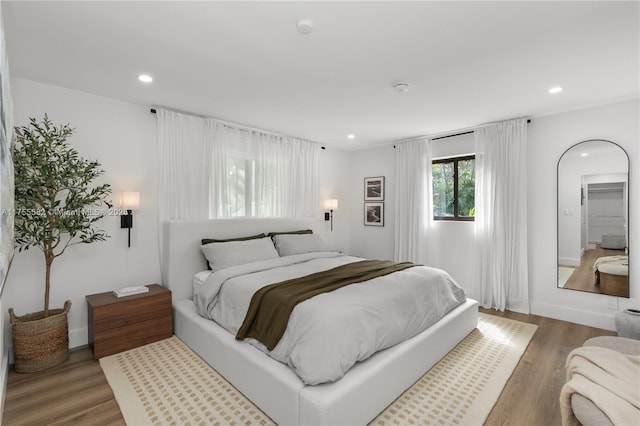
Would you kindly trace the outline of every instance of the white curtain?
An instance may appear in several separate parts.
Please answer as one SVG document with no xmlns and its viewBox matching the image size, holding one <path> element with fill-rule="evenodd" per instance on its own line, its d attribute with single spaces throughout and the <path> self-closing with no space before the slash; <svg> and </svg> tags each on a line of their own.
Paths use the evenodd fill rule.
<svg viewBox="0 0 640 426">
<path fill-rule="evenodd" d="M 166 110 L 157 109 L 157 122 L 159 149 L 159 218 L 161 223 L 166 220 L 195 219 L 201 219 L 209 217 L 209 181 L 208 177 L 212 166 L 212 147 L 208 123 L 203 119 Z"/>
<path fill-rule="evenodd" d="M 249 188 L 243 188 L 243 196 L 252 199 L 250 211 L 243 212 L 248 216 L 267 217 L 311 217 L 317 215 L 319 210 L 319 154 L 321 147 L 315 143 L 291 137 L 276 135 L 238 127 L 214 120 L 209 120 L 213 131 L 213 169 L 211 179 L 211 218 L 222 218 L 238 216 L 238 208 L 235 202 L 234 185 L 230 184 L 228 179 L 235 170 L 231 169 L 241 163 L 248 167 L 242 172 L 253 177 L 246 182 L 251 184 Z"/>
<path fill-rule="evenodd" d="M 428 240 L 427 235 L 431 226 L 433 214 L 432 209 L 431 156 L 430 142 L 427 138 L 397 143 L 395 148 L 396 164 L 395 232 L 395 252 L 394 256 L 396 261 L 408 261 L 428 265 Z"/>
<path fill-rule="evenodd" d="M 475 130 L 476 162 L 475 204 L 476 254 L 475 295 L 483 307 L 501 310 L 509 309 L 529 313 L 528 288 L 527 223 L 527 201 L 526 160 L 527 126 L 525 118 L 495 124 Z"/>
<path fill-rule="evenodd" d="M 160 220 L 222 218 L 240 216 L 312 217 L 319 213 L 319 174 L 318 170 L 320 145 L 311 142 L 234 125 L 213 119 L 196 117 L 162 109 L 157 109 L 158 135 L 160 148 L 159 181 Z"/>
</svg>

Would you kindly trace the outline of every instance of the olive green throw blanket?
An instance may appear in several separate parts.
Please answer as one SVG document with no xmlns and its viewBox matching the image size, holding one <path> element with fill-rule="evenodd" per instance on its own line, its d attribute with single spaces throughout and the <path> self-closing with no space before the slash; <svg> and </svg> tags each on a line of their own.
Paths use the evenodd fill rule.
<svg viewBox="0 0 640 426">
<path fill-rule="evenodd" d="M 236 339 L 240 340 L 250 337 L 259 341 L 265 345 L 268 350 L 273 350 L 283 336 L 291 313 L 296 305 L 314 296 L 332 291 L 348 285 L 365 281 L 409 268 L 416 265 L 408 262 L 398 263 L 390 261 L 366 260 L 347 264 L 328 270 L 266 286 L 257 291 L 252 297 L 248 310 L 242 325 L 236 335 Z"/>
</svg>

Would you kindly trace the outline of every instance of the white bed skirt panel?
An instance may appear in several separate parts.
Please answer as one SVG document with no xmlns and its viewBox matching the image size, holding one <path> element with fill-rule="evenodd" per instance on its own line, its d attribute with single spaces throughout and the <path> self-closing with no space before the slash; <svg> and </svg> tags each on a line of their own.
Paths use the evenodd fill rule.
<svg viewBox="0 0 640 426">
<path fill-rule="evenodd" d="M 281 425 L 291 425 L 298 424 L 298 394 L 305 385 L 289 367 L 270 358 L 248 343 L 236 340 L 234 336 L 214 322 L 199 316 L 191 299 L 174 302 L 174 333 L 188 346 L 277 423 Z"/>
<path fill-rule="evenodd" d="M 235 337 L 212 321 L 203 318 L 198 315 L 191 300 L 174 301 L 174 329 L 176 335 L 277 423 L 281 425 L 364 425 L 370 421 L 452 349 L 477 326 L 478 310 L 476 301 L 468 299 L 464 304 L 456 308 L 433 326 L 411 339 L 374 355 L 364 362 L 357 364 L 338 382 L 307 387 L 289 367 L 269 357 L 247 343 L 236 341 Z"/>
</svg>

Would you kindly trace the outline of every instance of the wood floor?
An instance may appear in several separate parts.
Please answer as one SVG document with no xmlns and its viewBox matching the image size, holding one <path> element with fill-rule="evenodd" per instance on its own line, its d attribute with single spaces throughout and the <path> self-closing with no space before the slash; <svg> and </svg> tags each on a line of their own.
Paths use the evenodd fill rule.
<svg viewBox="0 0 640 426">
<path fill-rule="evenodd" d="M 593 265 L 596 259 L 606 256 L 610 256 L 625 255 L 625 250 L 602 249 L 598 243 L 594 247 L 583 253 L 580 266 L 576 267 L 574 271 L 567 281 L 563 288 L 597 293 L 601 293 L 600 286 L 596 285 L 595 275 L 593 271 Z"/>
<path fill-rule="evenodd" d="M 26 375 L 10 371 L 8 380 L 2 425 L 124 425 L 123 419 L 98 362 L 93 360 L 91 350 L 85 347 L 72 351 L 68 362 L 46 372 Z M 612 332 L 532 315 L 509 312 L 502 313 L 480 309 L 484 312 L 539 325 L 538 329 L 487 420 L 486 425 L 561 425 L 558 397 L 565 378 L 564 362 L 568 353 L 589 338 L 600 335 L 616 335 Z"/>
</svg>

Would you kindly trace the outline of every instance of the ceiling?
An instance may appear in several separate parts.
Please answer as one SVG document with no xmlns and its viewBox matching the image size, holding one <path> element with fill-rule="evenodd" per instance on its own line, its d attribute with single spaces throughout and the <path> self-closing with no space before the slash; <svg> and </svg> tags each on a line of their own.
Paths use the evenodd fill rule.
<svg viewBox="0 0 640 426">
<path fill-rule="evenodd" d="M 505 2 L 368 1 L 206 2 L 163 1 L 111 2 L 33 2 L 1 1 L 11 75 L 151 106 L 160 106 L 309 139 L 343 149 L 360 149 L 420 135 L 431 135 L 509 118 L 538 116 L 639 97 L 640 61 L 640 2 L 585 1 Z M 312 19 L 313 31 L 305 36 L 297 31 L 296 22 L 301 19 Z M 391 85 L 401 81 L 411 84 L 407 94 L 394 93 Z M 153 75 L 153 83 L 145 85 L 136 80 L 140 72 Z M 565 88 L 560 94 L 550 95 L 547 90 L 555 85 Z"/>
</svg>

